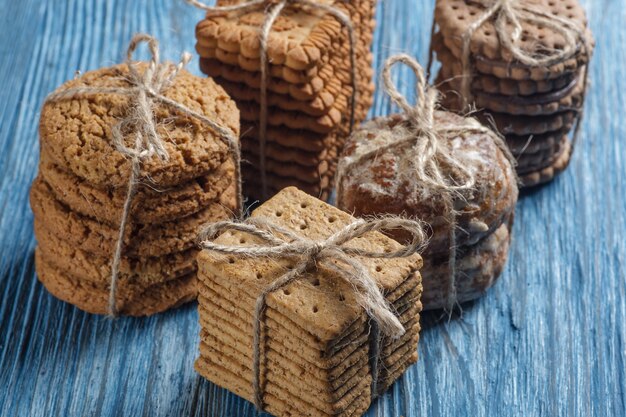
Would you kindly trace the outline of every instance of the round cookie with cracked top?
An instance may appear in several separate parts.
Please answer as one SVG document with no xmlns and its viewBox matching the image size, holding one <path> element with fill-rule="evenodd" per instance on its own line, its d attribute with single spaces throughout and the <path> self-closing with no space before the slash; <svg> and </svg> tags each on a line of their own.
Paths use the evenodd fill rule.
<svg viewBox="0 0 626 417">
<path fill-rule="evenodd" d="M 184 218 L 158 224 L 133 224 L 125 229 L 124 240 L 124 255 L 129 256 L 158 256 L 183 251 L 194 247 L 198 229 L 207 222 L 231 218 L 236 207 L 234 185 L 224 192 L 219 200 L 200 211 Z M 55 199 L 51 189 L 39 176 L 31 188 L 30 201 L 35 217 L 35 224 L 41 224 L 61 238 L 88 252 L 105 256 L 112 255 L 118 238 L 119 232 L 117 227 L 106 223 L 99 219 L 79 214 Z"/>
<path fill-rule="evenodd" d="M 132 161 L 116 150 L 112 140 L 112 128 L 127 115 L 130 102 L 129 96 L 117 94 L 87 94 L 79 98 L 67 99 L 45 103 L 42 110 L 39 129 L 41 146 L 57 164 L 65 167 L 75 175 L 99 186 L 127 186 Z M 221 166 L 229 157 L 228 145 L 216 132 L 196 118 L 184 115 L 156 102 L 153 108 L 153 113 L 159 135 L 164 141 L 170 160 L 162 161 L 156 156 L 141 163 L 141 178 L 148 178 L 157 187 L 174 186 L 205 174 Z M 182 69 L 171 86 L 161 94 L 194 111 L 204 115 L 233 132 L 235 136 L 239 136 L 239 113 L 235 104 L 221 87 L 211 79 L 197 77 Z M 128 70 L 126 64 L 91 71 L 74 80 L 65 83 L 60 90 L 84 86 L 91 87 L 132 88 L 127 80 Z M 127 146 L 133 147 L 134 135 L 132 131 L 125 132 Z M 138 64 L 141 72 L 146 64 Z"/>
<path fill-rule="evenodd" d="M 426 187 L 417 183 L 411 175 L 413 158 L 409 149 L 404 152 L 380 152 L 375 157 L 363 161 L 337 179 L 337 204 L 340 208 L 357 216 L 377 215 L 385 213 L 419 218 L 429 224 L 433 230 L 429 246 L 424 255 L 446 251 L 449 246 L 447 218 L 442 214 L 447 211 L 443 200 Z M 495 230 L 514 210 L 518 195 L 515 172 L 508 159 L 494 142 L 490 134 L 471 132 L 451 138 L 453 156 L 465 160 L 476 180 L 475 187 L 454 198 L 454 207 L 457 212 L 457 245 L 465 245 L 474 243 Z M 404 129 L 406 120 L 403 116 L 395 115 L 388 118 L 379 118 L 366 123 L 349 138 L 339 163 L 339 170 L 360 155 L 381 145 L 376 132 L 392 132 L 396 129 Z M 435 111 L 435 124 L 460 124 L 464 118 L 449 112 Z"/>
<path fill-rule="evenodd" d="M 40 223 L 36 221 L 35 230 L 40 256 L 50 265 L 62 271 L 67 275 L 83 282 L 90 282 L 96 285 L 107 285 L 111 280 L 111 257 L 90 253 L 62 239 Z M 198 269 L 195 260 L 198 250 L 194 247 L 188 250 L 157 257 L 151 257 L 135 258 L 122 256 L 118 273 L 118 281 L 128 288 L 144 288 L 148 286 L 176 279 L 194 272 Z"/>
<path fill-rule="evenodd" d="M 234 182 L 234 163 L 228 159 L 217 169 L 205 175 L 172 187 L 158 188 L 146 181 L 141 182 L 131 204 L 131 218 L 138 223 L 147 224 L 167 222 L 194 214 L 216 201 L 219 197 Z M 44 150 L 41 154 L 39 167 L 41 176 L 50 188 L 56 199 L 78 213 L 98 219 L 112 225 L 119 225 L 126 194 L 126 187 L 97 187 L 71 173 L 51 161 Z"/>
<path fill-rule="evenodd" d="M 579 29 L 581 34 L 575 52 L 563 61 L 547 67 L 529 67 L 515 61 L 510 50 L 502 46 L 494 24 L 495 18 L 485 22 L 473 33 L 470 44 L 470 52 L 474 60 L 476 68 L 481 72 L 491 74 L 501 78 L 511 78 L 521 80 L 529 79 L 538 80 L 557 77 L 565 72 L 573 70 L 589 62 L 591 51 L 585 51 L 585 44 L 592 46 L 593 42 L 591 33 L 587 28 L 587 20 L 584 10 L 577 0 L 528 0 L 522 5 L 529 9 L 535 9 L 548 15 L 553 15 L 568 20 Z M 474 23 L 485 13 L 486 7 L 478 1 L 454 0 L 437 0 L 435 8 L 435 19 L 446 45 L 457 58 L 462 57 L 463 37 Z M 564 47 L 565 41 L 563 35 L 552 29 L 521 18 L 522 34 L 519 46 L 523 51 L 541 56 Z M 506 28 L 511 32 L 514 28 L 509 24 Z"/>
<path fill-rule="evenodd" d="M 148 286 L 139 290 L 128 291 L 122 283 L 118 288 L 117 295 L 117 306 L 119 314 L 133 316 L 147 316 L 165 311 L 195 300 L 197 296 L 197 290 L 196 275 L 192 273 L 177 279 Z M 108 285 L 98 285 L 91 282 L 78 280 L 68 275 L 63 271 L 52 266 L 43 259 L 38 248 L 35 253 L 35 262 L 39 280 L 53 296 L 71 304 L 84 311 L 94 314 L 109 314 L 108 306 L 109 292 Z"/>
</svg>

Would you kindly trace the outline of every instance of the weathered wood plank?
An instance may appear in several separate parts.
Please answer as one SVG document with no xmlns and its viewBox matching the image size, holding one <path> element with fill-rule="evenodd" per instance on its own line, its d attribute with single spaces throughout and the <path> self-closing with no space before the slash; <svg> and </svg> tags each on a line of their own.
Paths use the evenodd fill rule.
<svg viewBox="0 0 626 417">
<path fill-rule="evenodd" d="M 626 370 L 625 357 L 626 317 L 626 243 L 626 209 L 625 122 L 626 14 L 623 1 L 614 0 L 585 2 L 597 42 L 582 140 L 569 170 L 553 183 L 520 199 L 509 263 L 500 282 L 481 300 L 465 307 L 463 315 L 448 322 L 432 315 L 425 316 L 419 362 L 381 399 L 374 404 L 368 416 L 449 416 L 551 415 L 586 416 L 626 415 Z M 29 416 L 140 415 L 151 416 L 255 416 L 252 405 L 198 377 L 193 371 L 198 339 L 197 315 L 193 305 L 149 319 L 108 319 L 87 315 L 52 298 L 36 281 L 33 264 L 32 215 L 28 207 L 27 191 L 36 171 L 38 157 L 37 124 L 43 97 L 79 69 L 86 70 L 119 62 L 132 34 L 142 30 L 160 37 L 164 56 L 174 60 L 182 49 L 193 50 L 193 28 L 202 13 L 176 0 L 114 0 L 20 1 L 0 0 L 0 86 L 0 288 L 0 416 Z M 433 1 L 388 0 L 379 5 L 379 22 L 375 39 L 376 68 L 390 54 L 405 50 L 426 63 Z M 402 90 L 411 96 L 413 80 L 409 71 L 401 70 L 394 75 Z M 379 93 L 371 114 L 384 114 L 390 111 L 389 101 Z M 196 61 L 190 68 L 198 74 Z"/>
</svg>

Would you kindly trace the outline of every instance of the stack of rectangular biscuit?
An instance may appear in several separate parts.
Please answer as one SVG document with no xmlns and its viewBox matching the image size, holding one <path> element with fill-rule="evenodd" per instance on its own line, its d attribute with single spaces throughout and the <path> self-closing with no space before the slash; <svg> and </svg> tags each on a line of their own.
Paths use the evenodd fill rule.
<svg viewBox="0 0 626 417">
<path fill-rule="evenodd" d="M 272 195 L 287 186 L 293 185 L 313 195 L 326 198 L 330 190 L 338 156 L 350 127 L 352 80 L 348 32 L 337 19 L 327 13 L 292 3 L 285 7 L 270 31 L 267 51 L 269 66 L 267 93 L 268 116 L 265 152 L 265 169 L 268 185 L 268 194 Z M 196 32 L 201 69 L 220 83 L 236 102 L 241 112 L 242 124 L 242 156 L 248 162 L 243 168 L 245 194 L 253 198 L 260 198 L 259 129 L 261 85 L 260 65 L 259 28 L 265 20 L 264 9 L 253 12 L 232 12 L 224 16 L 209 16 L 197 25 Z M 350 16 L 356 37 L 356 49 L 357 65 L 355 69 L 357 90 L 356 123 L 365 118 L 373 99 L 371 43 L 373 39 L 375 0 L 354 0 L 348 1 L 326 0 L 321 2 L 332 6 Z M 245 0 L 217 0 L 218 5 L 238 4 Z"/>
<path fill-rule="evenodd" d="M 112 272 L 112 260 L 117 242 L 129 184 L 129 160 L 114 149 L 111 129 L 127 111 L 129 98 L 113 94 L 84 95 L 44 104 L 40 123 L 41 153 L 38 175 L 31 188 L 30 201 L 35 216 L 34 225 L 37 240 L 36 259 L 38 278 L 53 295 L 85 311 L 98 314 L 109 313 L 109 295 Z M 196 299 L 196 239 L 198 228 L 205 223 L 230 218 L 237 209 L 235 167 L 227 146 L 208 128 L 199 122 L 179 116 L 173 121 L 173 114 L 161 105 L 154 105 L 157 134 L 168 138 L 169 161 L 152 158 L 143 164 L 135 194 L 131 201 L 129 224 L 125 226 L 116 300 L 119 315 L 147 316 Z M 194 76 L 182 70 L 166 94 L 189 106 L 194 106 L 195 94 L 202 94 L 203 106 L 196 100 L 194 109 L 212 114 L 210 107 L 219 105 L 228 115 L 215 121 L 238 134 L 239 124 L 236 107 L 221 88 L 208 79 Z M 62 87 L 123 85 L 128 70 L 124 65 L 89 72 Z"/>
<path fill-rule="evenodd" d="M 549 66 L 532 66 L 516 61 L 500 39 L 492 18 L 476 29 L 472 36 L 470 46 L 471 74 L 465 74 L 462 65 L 462 40 L 473 22 L 477 21 L 486 10 L 481 4 L 461 0 L 437 0 L 435 20 L 439 30 L 433 37 L 432 46 L 442 66 L 436 83 L 444 94 L 443 104 L 452 110 L 463 111 L 473 108 L 478 109 L 477 117 L 487 125 L 494 126 L 502 134 L 518 162 L 517 171 L 523 186 L 533 186 L 548 181 L 568 166 L 572 148 L 568 135 L 582 109 L 586 84 L 586 67 L 591 56 L 593 43 L 584 11 L 577 0 L 537 0 L 527 7 L 540 13 L 569 21 L 577 30 L 579 37 L 575 52 L 561 61 Z M 558 32 L 521 18 L 523 32 L 518 45 L 524 52 L 540 58 L 563 49 L 564 39 Z M 463 97 L 462 77 L 470 77 L 470 97 Z M 507 27 L 510 34 L 512 27 Z"/>
<path fill-rule="evenodd" d="M 320 262 L 317 269 L 267 296 L 267 306 L 262 318 L 260 351 L 261 363 L 261 382 L 264 410 L 276 416 L 362 415 L 372 402 L 371 331 L 367 313 L 357 304 L 353 286 Z M 198 255 L 199 305 L 201 332 L 200 356 L 196 362 L 196 369 L 202 376 L 248 400 L 253 401 L 253 328 L 255 301 L 262 290 L 293 266 L 288 259 L 248 258 L 203 251 Z M 376 281 L 407 331 L 396 341 L 384 336 L 380 342 L 376 396 L 384 391 L 416 360 L 420 326 L 419 319 L 421 308 L 421 277 L 418 271 L 422 264 L 421 257 L 416 254 L 406 258 L 384 259 L 356 258 L 365 266 Z M 252 217 L 265 217 L 277 225 L 314 240 L 323 240 L 355 220 L 351 216 L 290 186 L 253 211 Z M 350 246 L 372 251 L 395 250 L 400 246 L 397 242 L 379 233 L 368 233 L 361 238 L 351 241 Z M 240 232 L 224 232 L 215 242 L 227 245 L 249 245 L 258 243 L 255 238 Z"/>
</svg>

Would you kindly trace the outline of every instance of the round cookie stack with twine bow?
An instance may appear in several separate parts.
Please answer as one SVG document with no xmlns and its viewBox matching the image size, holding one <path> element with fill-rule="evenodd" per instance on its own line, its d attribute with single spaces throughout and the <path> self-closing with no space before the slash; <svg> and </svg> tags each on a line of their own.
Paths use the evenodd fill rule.
<svg viewBox="0 0 626 417">
<path fill-rule="evenodd" d="M 344 2 L 300 0 L 284 0 L 218 1 L 215 7 L 193 0 L 185 1 L 207 12 L 206 17 L 196 28 L 197 49 L 201 57 L 201 70 L 216 79 L 237 102 L 242 114 L 243 128 L 242 145 L 244 157 L 249 164 L 244 166 L 246 195 L 264 200 L 285 186 L 295 186 L 315 196 L 328 197 L 339 151 L 355 123 L 364 119 L 373 99 L 373 86 L 371 82 L 371 55 L 369 51 L 373 29 L 361 23 L 371 20 L 373 27 L 374 2 Z"/>
<path fill-rule="evenodd" d="M 446 108 L 463 113 L 474 112 L 483 123 L 493 127 L 504 135 L 507 143 L 518 162 L 517 171 L 523 186 L 532 186 L 547 182 L 567 167 L 577 140 L 588 82 L 587 70 L 593 49 L 593 41 L 584 12 L 577 0 L 534 0 L 530 1 L 508 0 L 438 0 L 436 4 L 431 49 L 442 64 L 436 82 L 444 96 L 442 103 Z M 573 128 L 572 139 L 567 138 Z"/>
<path fill-rule="evenodd" d="M 438 91 L 429 87 L 421 66 L 409 56 L 402 54 L 391 57 L 385 64 L 382 75 L 386 93 L 405 113 L 376 119 L 362 125 L 349 139 L 340 161 L 337 176 L 337 206 L 358 216 L 389 213 L 419 218 L 432 226 L 432 239 L 423 254 L 425 264 L 422 270 L 424 290 L 422 300 L 425 309 L 445 308 L 451 311 L 456 304 L 478 297 L 492 285 L 502 269 L 507 257 L 511 226 L 518 195 L 517 180 L 513 167 L 514 161 L 501 137 L 472 118 L 464 118 L 448 112 L 436 111 Z M 411 106 L 391 82 L 391 67 L 401 62 L 413 70 L 417 78 L 417 105 Z M 396 239 L 404 240 L 403 234 L 395 234 Z"/>
<path fill-rule="evenodd" d="M 39 245 L 36 251 L 37 276 L 52 294 L 89 312 L 105 314 L 149 315 L 195 299 L 195 236 L 201 224 L 231 217 L 242 210 L 238 139 L 239 124 L 237 108 L 223 90 L 211 80 L 194 77 L 183 69 L 191 57 L 185 53 L 180 63 L 160 63 L 158 43 L 152 36 L 139 34 L 130 41 L 125 64 L 90 72 L 66 84 L 46 98 L 40 122 L 41 150 L 40 172 L 31 189 L 31 205 L 35 214 L 35 230 Z M 147 63 L 136 62 L 131 57 L 140 43 L 148 43 L 152 59 Z"/>
</svg>

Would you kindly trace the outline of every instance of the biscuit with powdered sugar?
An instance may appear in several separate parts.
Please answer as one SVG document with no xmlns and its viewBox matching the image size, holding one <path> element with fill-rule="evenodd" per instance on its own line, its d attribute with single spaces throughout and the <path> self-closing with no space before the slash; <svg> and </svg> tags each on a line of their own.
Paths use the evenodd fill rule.
<svg viewBox="0 0 626 417">
<path fill-rule="evenodd" d="M 409 152 L 381 152 L 374 157 L 364 160 L 336 180 L 343 182 L 337 187 L 344 192 L 336 198 L 339 207 L 358 216 L 385 213 L 415 217 L 427 222 L 436 231 L 428 246 L 436 252 L 448 249 L 447 233 L 436 233 L 447 226 L 443 213 L 445 213 L 444 201 L 431 194 L 427 186 L 416 183 L 410 174 L 414 156 Z M 514 171 L 505 155 L 500 151 L 489 134 L 471 132 L 446 139 L 451 142 L 452 156 L 466 161 L 475 177 L 476 184 L 474 188 L 462 191 L 454 200 L 459 230 L 467 231 L 459 234 L 457 243 L 461 245 L 471 239 L 484 236 L 497 228 L 508 214 L 513 211 L 517 200 L 517 188 Z M 407 121 L 402 115 L 394 115 L 388 118 L 380 118 L 367 122 L 350 137 L 340 160 L 340 165 L 346 166 L 361 155 L 381 146 L 383 138 L 377 136 L 377 132 L 392 132 L 397 129 L 403 129 Z M 461 124 L 463 117 L 451 113 L 435 111 L 435 124 Z"/>
</svg>

